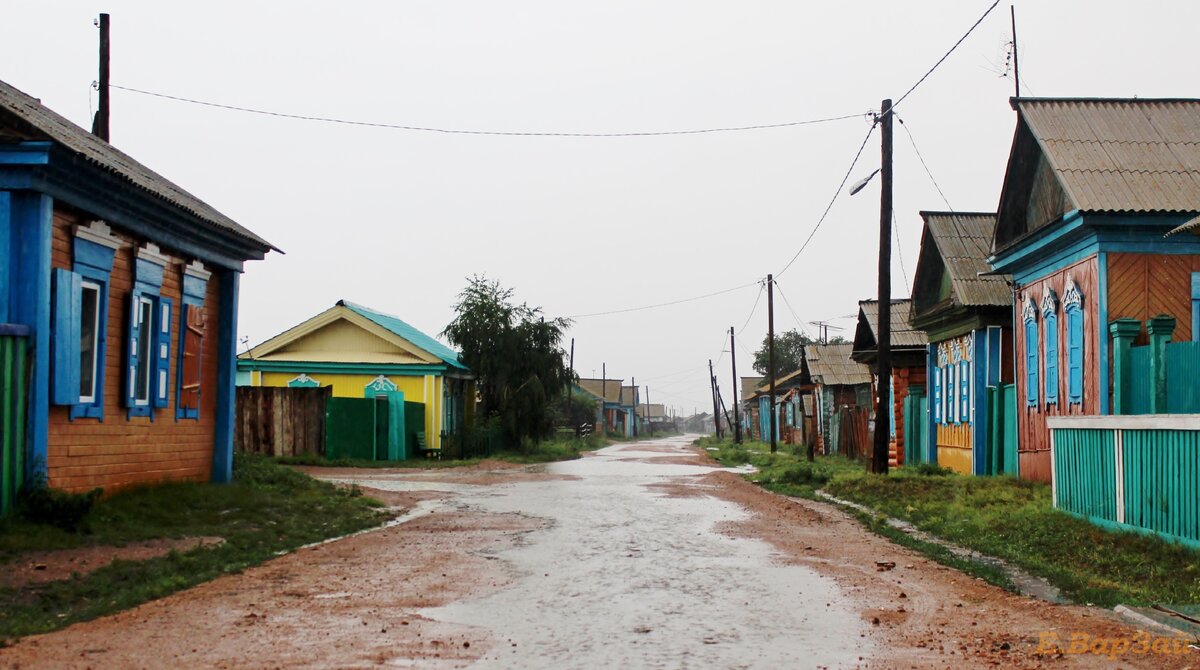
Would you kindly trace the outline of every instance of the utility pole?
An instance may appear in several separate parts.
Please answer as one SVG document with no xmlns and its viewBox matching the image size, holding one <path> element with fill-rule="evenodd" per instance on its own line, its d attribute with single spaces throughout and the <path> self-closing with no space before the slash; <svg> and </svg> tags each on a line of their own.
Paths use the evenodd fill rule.
<svg viewBox="0 0 1200 670">
<path fill-rule="evenodd" d="M 873 472 L 887 475 L 889 467 L 888 458 L 891 409 L 888 389 L 891 376 L 890 349 L 890 278 L 892 199 L 893 180 L 892 167 L 892 100 L 884 99 L 881 106 L 881 201 L 878 276 L 878 344 L 874 449 L 871 463 Z"/>
<path fill-rule="evenodd" d="M 651 408 L 650 401 L 649 388 L 650 387 L 646 386 L 646 394 L 647 398 L 645 407 L 646 417 L 648 427 L 650 432 L 650 436 L 653 437 L 653 426 L 652 421 L 650 415 Z"/>
<path fill-rule="evenodd" d="M 602 363 L 602 375 L 601 412 L 602 436 L 607 436 L 608 428 L 606 400 L 606 384 L 607 380 L 606 369 L 606 363 Z"/>
<path fill-rule="evenodd" d="M 574 370 L 574 352 L 575 338 L 571 339 L 569 362 L 569 375 L 567 393 L 567 418 L 571 423 L 575 431 L 577 438 L 579 435 L 579 426 L 575 425 L 572 410 L 572 403 L 575 377 Z"/>
<path fill-rule="evenodd" d="M 710 358 L 708 362 L 710 373 L 710 382 L 713 404 L 713 413 L 714 427 L 718 440 L 722 437 L 721 427 L 720 425 L 716 378 L 713 372 L 713 366 L 712 361 Z"/>
<path fill-rule="evenodd" d="M 630 419 L 632 423 L 632 436 L 637 439 L 638 435 L 638 428 L 637 409 L 639 404 L 638 401 L 638 388 L 636 384 L 636 377 L 631 377 L 631 386 L 633 390 L 634 398 L 632 399 L 634 408 L 633 415 Z"/>
<path fill-rule="evenodd" d="M 769 423 L 770 437 L 770 451 L 774 454 L 777 450 L 776 427 L 775 386 L 776 375 L 775 370 L 775 345 L 773 311 L 773 275 L 768 274 L 767 278 L 768 298 L 768 353 L 769 397 L 770 419 Z"/>
<path fill-rule="evenodd" d="M 1015 23 L 1015 7 L 1010 4 L 1010 12 L 1012 31 L 1012 49 L 1013 67 L 1015 86 L 1015 93 L 1016 97 L 1020 98 L 1019 71 L 1018 53 L 1017 42 L 1017 35 Z"/>
<path fill-rule="evenodd" d="M 741 393 L 736 368 L 735 332 L 733 325 L 730 328 L 730 346 L 731 360 L 734 394 L 734 429 L 735 443 L 741 445 L 743 441 L 740 414 L 740 407 Z"/>
<path fill-rule="evenodd" d="M 110 136 L 109 128 L 110 112 L 110 18 L 108 13 L 100 13 L 98 23 L 100 35 L 99 50 L 99 73 L 98 86 L 99 98 L 98 109 L 94 117 L 92 133 L 108 143 Z"/>
</svg>

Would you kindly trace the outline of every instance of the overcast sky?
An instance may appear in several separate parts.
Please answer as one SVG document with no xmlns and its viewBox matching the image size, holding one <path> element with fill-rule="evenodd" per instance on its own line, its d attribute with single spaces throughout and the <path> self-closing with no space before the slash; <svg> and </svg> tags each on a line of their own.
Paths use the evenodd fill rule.
<svg viewBox="0 0 1200 670">
<path fill-rule="evenodd" d="M 553 317 L 588 314 L 677 300 L 748 284 L 781 270 L 813 230 L 870 126 L 867 117 L 780 129 L 657 137 L 583 138 L 452 135 L 282 119 L 192 105 L 114 90 L 112 143 L 286 251 L 247 265 L 242 284 L 239 331 L 254 345 L 345 298 L 398 316 L 430 334 L 439 334 L 468 275 L 486 273 Z M 90 127 L 98 36 L 92 20 L 103 10 L 112 14 L 112 83 L 173 95 L 287 113 L 393 124 L 471 130 L 608 133 L 687 130 L 864 115 L 886 97 L 899 98 L 987 10 L 990 0 L 813 2 L 676 0 L 336 2 L 175 2 L 3 1 L 0 5 L 0 76 L 78 124 Z M 1027 1 L 1015 3 L 1024 95 L 1182 97 L 1200 96 L 1195 51 L 1200 2 Z M 712 298 L 651 310 L 575 319 L 576 367 L 582 376 L 608 374 L 650 388 L 650 399 L 689 412 L 709 407 L 707 360 L 717 361 L 726 399 L 731 397 L 727 328 L 742 329 L 737 354 L 744 375 L 767 328 L 765 297 L 750 318 L 760 288 L 753 285 Z M 1014 127 L 1013 80 L 1002 76 L 1010 31 L 1008 3 L 1002 3 L 940 68 L 897 109 L 954 210 L 995 211 Z M 852 332 L 856 301 L 875 295 L 879 179 L 852 199 L 843 191 L 807 249 L 777 281 L 776 330 L 831 318 Z M 897 245 L 893 269 L 894 296 L 908 295 L 920 234 L 919 210 L 946 208 L 899 124 L 895 141 Z M 878 133 L 874 134 L 850 182 L 870 173 L 880 162 Z"/>
</svg>

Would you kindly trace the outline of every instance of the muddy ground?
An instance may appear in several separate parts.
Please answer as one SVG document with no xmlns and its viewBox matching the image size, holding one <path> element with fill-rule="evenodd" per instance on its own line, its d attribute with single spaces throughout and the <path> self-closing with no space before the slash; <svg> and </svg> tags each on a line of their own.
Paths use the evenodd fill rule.
<svg viewBox="0 0 1200 670">
<path fill-rule="evenodd" d="M 1066 648 L 1073 634 L 1133 641 L 1138 632 L 1105 609 L 1049 604 L 1005 592 L 885 541 L 830 505 L 775 496 L 718 467 L 679 438 L 614 446 L 579 461 L 540 467 L 480 466 L 465 470 L 389 471 L 309 470 L 319 476 L 357 484 L 406 514 L 390 527 L 298 551 L 261 566 L 128 611 L 48 635 L 29 637 L 0 652 L 1 667 L 131 668 L 606 667 L 878 667 L 882 668 L 1039 667 L 1200 667 L 1198 654 L 1038 654 L 1044 634 L 1056 633 Z M 878 571 L 877 561 L 895 562 L 891 570 Z"/>
</svg>

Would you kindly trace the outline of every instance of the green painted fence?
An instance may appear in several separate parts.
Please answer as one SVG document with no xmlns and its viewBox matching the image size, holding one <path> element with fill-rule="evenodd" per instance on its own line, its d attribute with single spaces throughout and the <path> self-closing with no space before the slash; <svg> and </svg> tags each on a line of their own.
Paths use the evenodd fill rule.
<svg viewBox="0 0 1200 670">
<path fill-rule="evenodd" d="M 909 393 L 903 403 L 904 425 L 904 464 L 911 465 L 928 462 L 927 446 L 927 425 L 928 401 L 923 389 L 914 387 L 909 389 Z"/>
<path fill-rule="evenodd" d="M 1155 416 L 1114 416 L 1052 417 L 1048 422 L 1052 433 L 1053 493 L 1055 507 L 1087 518 L 1101 525 L 1154 533 L 1200 548 L 1200 441 L 1200 415 Z"/>
<path fill-rule="evenodd" d="M 1168 412 L 1172 414 L 1189 414 L 1200 413 L 1200 342 L 1190 341 L 1166 344 L 1165 351 L 1167 398 Z"/>
<path fill-rule="evenodd" d="M 24 460 L 28 405 L 29 371 L 29 355 L 28 338 L 20 333 L 22 329 L 0 323 L 0 373 L 0 455 L 0 516 L 10 513 L 17 495 L 24 481 Z"/>
</svg>

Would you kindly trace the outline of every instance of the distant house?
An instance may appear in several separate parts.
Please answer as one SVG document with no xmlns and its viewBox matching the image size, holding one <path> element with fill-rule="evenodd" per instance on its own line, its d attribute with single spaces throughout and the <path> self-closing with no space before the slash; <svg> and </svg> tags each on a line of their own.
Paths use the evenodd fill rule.
<svg viewBox="0 0 1200 670">
<path fill-rule="evenodd" d="M 924 446 L 917 455 L 922 461 L 933 462 L 965 474 L 1016 474 L 1015 434 L 1003 432 L 1005 418 L 1015 410 L 1013 380 L 1012 294 L 1007 277 L 991 274 L 987 261 L 996 223 L 995 213 L 923 212 L 924 228 L 913 287 L 912 324 L 927 333 L 930 342 L 927 359 L 930 388 Z"/>
<path fill-rule="evenodd" d="M 458 359 L 460 354 L 396 317 L 342 299 L 332 307 L 238 356 L 237 365 L 247 385 L 283 387 L 330 386 L 334 399 L 342 398 L 391 400 L 405 415 L 406 437 L 399 441 L 393 436 L 390 449 L 388 460 L 412 457 L 420 433 L 427 449 L 441 449 L 444 437 L 460 435 L 474 411 L 475 386 L 473 373 Z M 327 430 L 336 441 L 338 432 L 332 425 Z M 345 434 L 353 434 L 354 426 L 347 426 Z M 365 417 L 352 419 L 360 423 L 367 421 Z"/>
<path fill-rule="evenodd" d="M 33 477 L 61 490 L 117 489 L 167 480 L 227 481 L 231 478 L 234 408 L 234 367 L 239 279 L 245 261 L 261 259 L 275 247 L 175 184 L 6 83 L 0 82 L 0 390 L 0 439 L 3 479 L 0 483 L 0 514 L 9 510 L 16 491 Z"/>
<path fill-rule="evenodd" d="M 866 422 L 870 409 L 872 374 L 866 366 L 851 359 L 853 345 L 849 343 L 837 344 L 804 344 L 804 354 L 812 381 L 816 384 L 818 445 L 826 454 L 841 453 L 859 456 L 866 447 Z"/>
<path fill-rule="evenodd" d="M 1013 275 L 1016 319 L 1015 336 L 1019 469 L 1022 478 L 1050 481 L 1052 464 L 1047 419 L 1058 416 L 1101 415 L 1134 410 L 1120 404 L 1152 403 L 1151 386 L 1114 379 L 1114 354 L 1156 336 L 1185 342 L 1200 337 L 1200 238 L 1183 234 L 1167 235 L 1200 214 L 1200 100 L 1019 98 L 1012 101 L 1018 120 L 1000 201 L 990 263 L 996 271 Z M 1180 382 L 1179 400 L 1187 400 L 1195 377 Z M 1139 377 L 1149 379 L 1148 364 Z"/>
<path fill-rule="evenodd" d="M 925 333 L 914 328 L 909 321 L 910 299 L 892 299 L 890 307 L 890 347 L 891 375 L 889 380 L 882 382 L 875 377 L 878 354 L 879 300 L 859 301 L 859 310 L 851 357 L 855 361 L 866 365 L 871 369 L 873 394 L 872 406 L 876 406 L 875 398 L 881 393 L 888 392 L 890 412 L 886 418 L 875 417 L 876 431 L 882 424 L 889 432 L 889 461 L 893 466 L 905 463 L 904 452 L 906 419 L 904 409 L 910 394 L 924 397 L 926 382 L 926 350 L 928 342 Z"/>
<path fill-rule="evenodd" d="M 632 412 L 632 405 L 626 405 L 624 397 L 629 387 L 625 387 L 622 379 L 580 378 L 578 382 L 577 389 L 593 398 L 597 403 L 597 430 L 602 433 L 613 431 L 625 436 L 628 426 L 631 437 L 632 425 L 630 418 L 627 414 Z"/>
<path fill-rule="evenodd" d="M 761 429 L 758 398 L 759 394 L 759 387 L 766 378 L 761 376 L 740 377 L 741 386 L 739 398 L 742 406 L 741 417 L 744 436 L 749 439 L 761 439 L 768 433 Z"/>
</svg>

